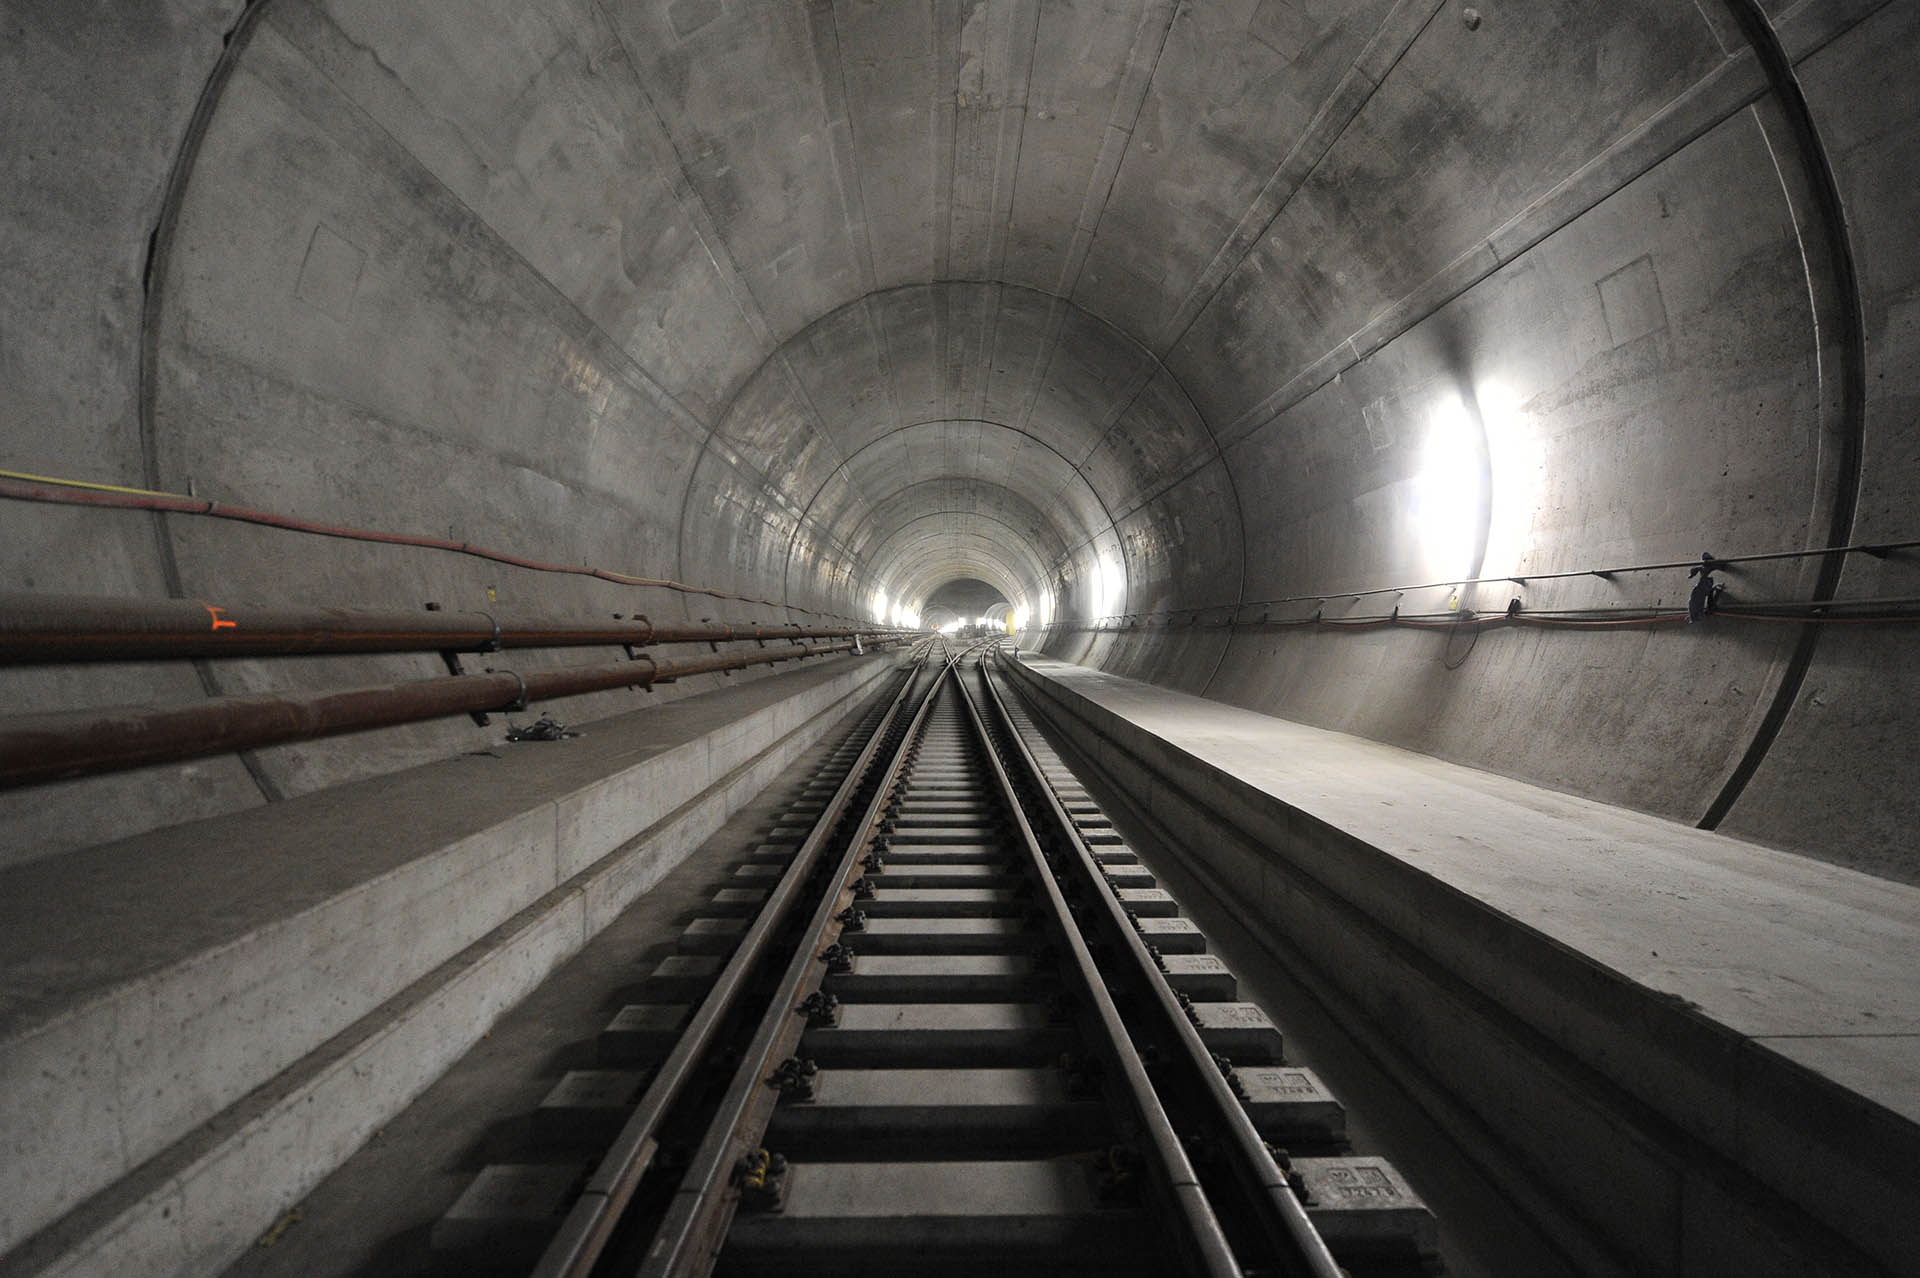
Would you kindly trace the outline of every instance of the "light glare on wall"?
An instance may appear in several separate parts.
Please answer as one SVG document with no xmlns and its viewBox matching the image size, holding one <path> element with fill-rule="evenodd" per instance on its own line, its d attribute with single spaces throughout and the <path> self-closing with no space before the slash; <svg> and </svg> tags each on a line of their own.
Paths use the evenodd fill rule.
<svg viewBox="0 0 1920 1278">
<path fill-rule="evenodd" d="M 1513 390 L 1502 381 L 1488 380 L 1475 388 L 1486 441 L 1490 482 L 1487 548 L 1480 569 L 1480 576 L 1520 572 L 1531 541 L 1535 514 L 1544 489 L 1546 459 L 1543 441 Z"/>
<path fill-rule="evenodd" d="M 1123 568 L 1104 551 L 1096 556 L 1093 578 L 1094 594 L 1092 615 L 1097 618 L 1115 615 L 1123 605 L 1125 592 L 1125 577 Z"/>
<path fill-rule="evenodd" d="M 1485 443 L 1481 427 L 1456 393 L 1443 399 L 1433 411 L 1413 487 L 1413 514 L 1425 561 L 1425 572 L 1436 579 L 1463 579 L 1477 574 L 1487 514 Z"/>
</svg>

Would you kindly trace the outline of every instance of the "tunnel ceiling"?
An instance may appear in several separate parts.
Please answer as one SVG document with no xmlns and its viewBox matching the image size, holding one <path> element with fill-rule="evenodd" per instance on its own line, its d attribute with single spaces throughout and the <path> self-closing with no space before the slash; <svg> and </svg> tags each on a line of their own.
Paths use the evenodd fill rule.
<svg viewBox="0 0 1920 1278">
<path fill-rule="evenodd" d="M 0 361 L 19 419 L 10 466 L 376 533 L 362 544 L 187 517 L 77 525 L 23 518 L 0 540 L 15 581 L 105 591 L 391 607 L 404 600 L 781 621 L 865 617 L 967 576 L 1029 606 L 1053 654 L 1665 814 L 1720 820 L 1748 783 L 1782 797 L 1765 812 L 1813 832 L 1831 806 L 1804 796 L 1892 792 L 1883 759 L 1911 759 L 1905 720 L 1886 719 L 1886 749 L 1855 748 L 1819 707 L 1874 667 L 1836 639 L 1618 640 L 1517 633 L 1437 659 L 1430 636 L 1320 627 L 1371 605 L 1452 613 L 1448 583 L 1387 604 L 1369 588 L 1501 577 L 1460 597 L 1460 611 L 1671 604 L 1669 583 L 1586 575 L 1608 566 L 1911 537 L 1911 231 L 1913 5 L 1401 0 L 182 0 L 162 6 L 15 6 L 17 206 L 0 233 L 20 285 L 0 298 L 20 358 Z M 262 764 L 298 793 L 381 765 L 341 745 Z M 1861 573 L 1833 557 L 1741 579 L 1749 598 L 1800 598 Z M 1709 685 L 1730 691 L 1680 721 L 1668 709 Z"/>
<path fill-rule="evenodd" d="M 682 191 L 765 350 L 712 415 L 714 446 L 737 456 L 780 489 L 797 553 L 846 558 L 895 599 L 919 599 L 948 572 L 976 574 L 1017 599 L 1040 590 L 1066 558 L 1089 547 L 1165 484 L 1218 457 L 1212 434 L 1161 357 L 1173 322 L 1279 155 L 1280 132 L 1249 148 L 1243 132 L 1267 133 L 1292 99 L 1282 85 L 1303 50 L 1247 42 L 1177 5 L 1159 3 L 730 5 L 684 2 L 603 6 L 663 134 Z M 1329 35 L 1371 25 L 1367 5 L 1320 15 Z M 1168 154 L 1175 134 L 1204 149 L 1205 156 Z M 1250 113 L 1237 101 L 1250 91 L 1273 99 Z"/>
<path fill-rule="evenodd" d="M 1519 30 L 1480 38 L 1458 22 L 1431 24 L 1443 4 L 1336 0 L 1184 5 L 1165 0 L 766 4 L 684 1 L 603 5 L 605 76 L 627 70 L 659 130 L 650 159 L 737 314 L 695 316 L 706 339 L 743 338 L 716 375 L 704 485 L 765 482 L 775 496 L 746 503 L 786 535 L 786 587 L 833 570 L 898 600 L 918 600 L 947 573 L 976 574 L 1020 601 L 1106 572 L 1125 587 L 1082 592 L 1076 609 L 1232 601 L 1242 589 L 1242 492 L 1220 446 L 1271 422 L 1290 387 L 1358 350 L 1347 339 L 1476 244 L 1537 189 L 1718 53 L 1694 15 L 1626 27 L 1553 5 L 1567 45 L 1610 41 L 1608 63 L 1565 68 L 1592 99 L 1543 123 L 1524 110 L 1539 51 Z M 520 84 L 499 87 L 511 132 L 557 80 L 553 45 L 586 37 L 568 31 L 533 42 Z M 1406 54 L 1388 91 L 1374 94 L 1336 152 L 1320 155 L 1389 62 Z M 669 235 L 632 251 L 635 227 L 619 222 L 623 254 L 657 275 Z M 339 0 L 364 25 L 409 22 Z M 939 507 L 895 499 L 907 491 L 943 495 Z"/>
<path fill-rule="evenodd" d="M 779 3 L 663 0 L 383 4 L 373 0 L 267 0 L 193 158 L 157 311 L 153 429 L 157 467 L 251 494 L 261 486 L 231 439 L 244 431 L 258 458 L 311 456 L 315 506 L 376 507 L 382 498 L 331 479 L 408 431 L 433 483 L 405 485 L 417 525 L 468 527 L 505 470 L 527 500 L 485 502 L 515 541 L 587 548 L 644 572 L 843 614 L 884 599 L 911 607 L 956 573 L 982 579 L 1043 618 L 1227 604 L 1331 584 L 1472 573 L 1472 564 L 1428 565 L 1408 510 L 1435 410 L 1518 367 L 1540 390 L 1572 371 L 1563 331 L 1613 334 L 1598 298 L 1666 322 L 1699 237 L 1656 259 L 1603 225 L 1624 168 L 1591 165 L 1728 56 L 1710 23 L 1642 0 L 1630 15 L 1553 0 L 1548 34 L 1500 18 L 1467 24 L 1441 0 L 1274 0 L 1222 5 L 1126 0 Z M 1717 129 L 1673 185 L 1742 183 L 1770 211 L 1787 207 L 1748 127 Z M 1525 261 L 1525 328 L 1487 341 L 1490 280 L 1517 217 L 1544 247 Z M 1780 255 L 1787 238 L 1756 222 L 1720 253 Z M 256 378 L 257 404 L 217 402 L 235 363 Z M 1590 249 L 1548 233 L 1591 207 Z M 1651 135 L 1667 146 L 1699 131 L 1678 117 Z M 1552 110 L 1530 109 L 1551 79 Z"/>
<path fill-rule="evenodd" d="M 1106 570 L 1126 588 L 1081 594 L 1079 607 L 1232 601 L 1242 589 L 1242 494 L 1220 446 L 1272 422 L 1296 383 L 1359 351 L 1348 339 L 1479 242 L 1508 212 L 1717 53 L 1693 14 L 1628 26 L 1554 4 L 1572 83 L 1592 85 L 1591 100 L 1541 121 L 1524 110 L 1540 52 L 1518 30 L 1479 38 L 1462 22 L 1432 23 L 1444 5 L 1383 0 L 1266 0 L 1231 5 L 1118 0 L 774 5 L 685 1 L 602 7 L 661 128 L 672 172 L 765 351 L 712 416 L 713 445 L 738 454 L 790 504 L 788 589 L 795 561 L 835 562 L 896 600 L 917 600 L 946 573 L 977 574 L 1021 601 Z M 1332 153 L 1323 148 L 1394 57 L 1405 62 Z M 907 490 L 944 496 L 939 508 L 894 499 Z M 1606 41 L 1604 63 L 1578 51 Z M 977 484 L 1006 495 L 964 497 Z"/>
<path fill-rule="evenodd" d="M 240 315 L 229 343 L 244 359 L 277 344 L 276 374 L 441 435 L 448 420 L 508 461 L 597 495 L 636 445 L 646 474 L 607 495 L 631 502 L 647 568 L 814 607 L 916 601 L 954 572 L 975 576 L 1046 613 L 1234 602 L 1249 585 L 1244 478 L 1222 450 L 1274 425 L 1289 406 L 1363 353 L 1355 338 L 1594 151 L 1723 55 L 1695 14 L 1631 24 L 1558 0 L 1554 28 L 1574 48 L 1610 41 L 1607 63 L 1573 66 L 1550 125 L 1524 110 L 1540 50 L 1524 29 L 1434 21 L 1442 0 L 1276 0 L 1222 5 L 1130 0 L 760 3 L 689 0 L 388 5 L 369 0 L 272 0 L 208 137 L 182 216 L 172 307 L 182 312 L 176 345 L 211 348 L 209 313 Z M 406 367 L 374 339 L 358 354 L 320 350 L 304 312 L 281 333 L 251 314 L 261 274 L 228 264 L 256 248 L 271 275 L 304 256 L 293 291 L 312 306 L 367 310 L 380 283 L 398 289 L 381 321 L 434 349 L 443 367 Z M 474 332 L 465 259 L 507 278 L 527 269 L 574 308 L 561 343 L 531 319 Z M 1368 418 L 1369 449 L 1338 461 L 1361 487 L 1398 481 L 1368 464 L 1398 424 Z M 1288 474 L 1317 458 L 1293 444 L 1263 448 L 1261 480 Z M 210 375 L 196 366 L 158 387 L 156 417 L 189 419 L 166 398 Z M 493 346 L 541 354 L 505 369 Z M 217 229 L 197 245 L 196 199 Z M 553 381 L 590 401 L 554 404 Z"/>
</svg>

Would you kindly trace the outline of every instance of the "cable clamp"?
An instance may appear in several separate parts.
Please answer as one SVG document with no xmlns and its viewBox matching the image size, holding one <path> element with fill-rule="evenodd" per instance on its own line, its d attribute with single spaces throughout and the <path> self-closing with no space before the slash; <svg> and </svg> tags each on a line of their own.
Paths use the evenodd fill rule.
<svg viewBox="0 0 1920 1278">
<path fill-rule="evenodd" d="M 457 650 L 448 649 L 439 652 L 450 677 L 464 677 L 469 673 L 461 663 L 460 654 Z M 468 711 L 469 718 L 478 726 L 486 727 L 491 725 L 491 716 L 485 711 Z"/>
<path fill-rule="evenodd" d="M 1688 576 L 1698 578 L 1689 596 L 1687 607 L 1687 618 L 1689 623 L 1697 622 L 1713 612 L 1723 588 L 1713 578 L 1714 571 L 1729 569 L 1729 564 L 1717 559 L 1709 552 L 1703 552 L 1700 564 L 1689 570 Z"/>
</svg>

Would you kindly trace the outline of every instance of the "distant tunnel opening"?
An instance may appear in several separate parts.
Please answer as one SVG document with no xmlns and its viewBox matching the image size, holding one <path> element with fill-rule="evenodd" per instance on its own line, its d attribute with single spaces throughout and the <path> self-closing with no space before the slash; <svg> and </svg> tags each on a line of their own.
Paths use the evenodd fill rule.
<svg viewBox="0 0 1920 1278">
<path fill-rule="evenodd" d="M 921 611 L 923 627 L 945 633 L 954 633 L 972 630 L 1005 630 L 1015 611 L 1015 605 L 1008 601 L 1001 591 L 985 582 L 972 578 L 960 578 L 941 585 L 930 594 Z"/>
</svg>

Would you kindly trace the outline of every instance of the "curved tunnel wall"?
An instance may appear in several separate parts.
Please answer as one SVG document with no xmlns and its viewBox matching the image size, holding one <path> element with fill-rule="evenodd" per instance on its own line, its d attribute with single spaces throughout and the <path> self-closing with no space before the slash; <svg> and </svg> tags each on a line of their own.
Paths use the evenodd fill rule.
<svg viewBox="0 0 1920 1278">
<path fill-rule="evenodd" d="M 1274 616 L 1444 610 L 1448 589 L 1362 603 L 1334 592 L 1480 572 L 1518 576 L 1622 564 L 1911 536 L 1914 507 L 1891 493 L 1911 480 L 1911 392 L 1894 389 L 1914 335 L 1895 318 L 1911 305 L 1914 255 L 1894 242 L 1887 174 L 1915 172 L 1914 104 L 1874 96 L 1890 71 L 1885 50 L 1914 48 L 1913 11 L 1828 13 L 1820 31 L 1804 6 L 1779 31 L 1837 171 L 1865 284 L 1867 397 L 1849 422 L 1844 317 L 1808 159 L 1775 97 L 1725 93 L 1745 48 L 1702 37 L 1673 13 L 1634 32 L 1592 31 L 1554 66 L 1570 98 L 1540 111 L 1537 46 L 1492 69 L 1465 52 L 1476 33 L 1452 24 L 1422 30 L 1168 358 L 1219 435 L 1233 473 L 1262 477 L 1247 522 L 1248 599 L 1327 595 Z M 1210 695 L 1690 821 L 1728 792 L 1739 795 L 1723 828 L 1910 880 L 1914 747 L 1898 724 L 1913 701 L 1911 650 L 1897 631 L 1829 627 L 1779 736 L 1742 790 L 1738 771 L 1788 673 L 1796 631 L 1725 623 L 1699 633 L 1491 631 L 1475 649 L 1426 634 L 1182 630 L 1054 639 L 1069 656 L 1167 682 L 1176 667 Z M 1457 568 L 1431 562 L 1419 527 L 1423 441 L 1451 415 L 1475 421 L 1492 455 L 1491 516 Z M 1463 607 L 1679 604 L 1690 582 L 1672 572 L 1569 583 L 1503 583 L 1466 592 Z M 1743 569 L 1726 581 L 1735 599 L 1807 598 L 1818 564 Z M 1906 595 L 1915 578 L 1906 564 L 1849 558 L 1843 596 Z M 1832 518 L 1852 481 L 1842 460 L 1855 430 L 1866 440 L 1860 514 L 1850 525 Z M 1411 156 L 1457 180 L 1379 181 Z M 1332 311 L 1324 283 L 1345 276 Z M 1249 330 L 1288 340 L 1236 343 Z"/>
<path fill-rule="evenodd" d="M 703 616 L 859 614 L 977 576 L 1053 625 L 1029 638 L 1073 659 L 1691 821 L 1726 789 L 1789 671 L 1797 630 L 1486 634 L 1466 653 L 1440 635 L 1220 629 L 1222 611 L 1096 632 L 1090 620 L 1472 575 L 1539 572 L 1826 544 L 1852 435 L 1865 440 L 1856 540 L 1911 536 L 1918 264 L 1907 243 L 1920 141 L 1900 54 L 1920 41 L 1912 3 L 1789 6 L 1774 23 L 1838 179 L 1862 286 L 1867 396 L 1848 416 L 1844 332 L 1815 178 L 1739 20 L 1747 3 L 1460 7 L 1426 0 L 859 5 L 585 3 L 386 6 L 358 0 L 266 0 L 258 6 L 180 0 L 116 15 L 21 9 L 10 69 L 27 90 L 8 139 L 34 194 L 8 207 L 8 389 L 23 422 L 0 453 L 6 467 L 209 495 L 327 520 L 456 537 L 784 601 L 778 610 L 525 575 L 435 555 L 196 522 L 1 504 L 8 584 L 34 589 L 475 606 L 492 596 L 549 610 Z M 1903 835 L 1920 812 L 1906 713 L 1920 687 L 1900 631 L 1833 628 L 1725 828 L 1898 877 L 1920 877 Z M 7 797 L 6 812 L 72 845 L 472 748 L 466 727 L 435 725 Z M 26 706 L 200 695 L 432 673 L 376 660 L 9 676 Z M 1676 573 L 1466 592 L 1466 608 L 1679 601 L 1690 583 Z M 1905 594 L 1913 574 L 1901 559 L 1849 563 L 1844 594 Z M 1733 576 L 1740 597 L 1807 596 L 1814 564 Z M 1453 502 L 1475 526 L 1436 551 L 1429 508 Z M 583 717 L 635 704 L 606 696 L 563 712 Z M 1402 606 L 1445 609 L 1446 589 Z"/>
</svg>

